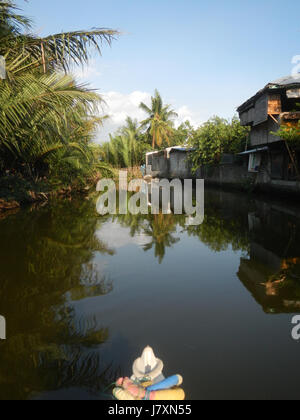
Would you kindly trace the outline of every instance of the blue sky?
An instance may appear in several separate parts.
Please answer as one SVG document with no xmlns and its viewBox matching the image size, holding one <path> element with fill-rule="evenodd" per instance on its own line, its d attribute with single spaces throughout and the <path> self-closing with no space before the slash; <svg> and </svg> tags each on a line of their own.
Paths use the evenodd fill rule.
<svg viewBox="0 0 300 420">
<path fill-rule="evenodd" d="M 93 27 L 107 27 L 120 30 L 123 34 L 111 47 L 104 47 L 102 58 L 94 58 L 84 73 L 76 72 L 83 80 L 87 80 L 103 94 L 109 106 L 107 112 L 113 116 L 104 131 L 114 130 L 123 121 L 126 113 L 138 118 L 142 116 L 137 106 L 140 100 L 147 100 L 156 87 L 160 91 L 165 101 L 178 110 L 181 120 L 188 118 L 196 125 L 216 114 L 228 118 L 234 115 L 236 107 L 262 87 L 268 82 L 291 73 L 293 56 L 300 55 L 300 0 L 288 0 L 284 1 L 272 0 L 150 0 L 53 0 L 49 2 L 38 0 L 18 0 L 17 4 L 35 20 L 35 31 L 40 35 L 77 29 L 89 29 Z"/>
</svg>

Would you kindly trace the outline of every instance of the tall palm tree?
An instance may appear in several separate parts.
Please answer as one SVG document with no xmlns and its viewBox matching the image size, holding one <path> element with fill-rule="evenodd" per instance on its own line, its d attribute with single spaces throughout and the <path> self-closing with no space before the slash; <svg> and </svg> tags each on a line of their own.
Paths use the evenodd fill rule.
<svg viewBox="0 0 300 420">
<path fill-rule="evenodd" d="M 139 104 L 141 109 L 148 114 L 148 118 L 141 122 L 141 126 L 147 128 L 148 133 L 151 137 L 152 141 L 152 148 L 154 149 L 156 146 L 161 147 L 164 141 L 169 144 L 170 138 L 174 131 L 173 128 L 173 118 L 176 118 L 178 115 L 172 110 L 170 105 L 164 105 L 160 94 L 157 89 L 155 91 L 154 97 L 151 98 L 151 108 L 144 103 Z"/>
<path fill-rule="evenodd" d="M 91 134 L 103 120 L 97 116 L 102 98 L 84 86 L 77 83 L 71 76 L 66 74 L 70 69 L 72 65 L 84 64 L 88 62 L 89 56 L 89 47 L 93 46 L 101 55 L 101 46 L 105 43 L 110 44 L 119 32 L 107 29 L 96 29 L 89 31 L 79 31 L 57 34 L 46 37 L 38 37 L 30 33 L 31 27 L 30 20 L 20 15 L 18 9 L 12 1 L 0 1 L 0 54 L 5 58 L 7 78 L 0 81 L 0 170 L 14 169 L 26 176 L 40 176 L 39 168 L 44 167 L 49 155 L 59 152 L 65 156 L 65 152 L 75 148 L 80 155 L 86 160 L 91 155 L 88 151 L 88 144 L 91 139 Z M 71 160 L 77 163 L 77 158 Z"/>
</svg>

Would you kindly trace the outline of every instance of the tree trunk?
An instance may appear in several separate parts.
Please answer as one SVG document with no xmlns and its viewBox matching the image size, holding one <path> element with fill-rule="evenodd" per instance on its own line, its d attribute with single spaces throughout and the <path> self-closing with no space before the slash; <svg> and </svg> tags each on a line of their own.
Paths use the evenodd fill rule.
<svg viewBox="0 0 300 420">
<path fill-rule="evenodd" d="M 153 138 L 152 145 L 153 151 L 155 149 L 156 141 L 156 137 L 154 132 L 153 134 Z"/>
</svg>

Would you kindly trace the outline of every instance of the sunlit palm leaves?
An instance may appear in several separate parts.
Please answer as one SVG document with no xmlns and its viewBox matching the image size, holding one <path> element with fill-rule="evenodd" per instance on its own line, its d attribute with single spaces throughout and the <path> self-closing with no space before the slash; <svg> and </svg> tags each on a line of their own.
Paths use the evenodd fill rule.
<svg viewBox="0 0 300 420">
<path fill-rule="evenodd" d="M 76 149 L 83 157 L 87 157 L 88 134 L 94 129 L 96 125 L 101 123 L 101 119 L 93 116 L 97 111 L 97 107 L 101 102 L 100 98 L 94 93 L 81 86 L 76 86 L 71 76 L 53 73 L 44 75 L 36 75 L 30 74 L 18 77 L 16 82 L 12 84 L 7 80 L 0 84 L 0 108 L 2 115 L 0 122 L 0 151 L 5 167 L 19 168 L 23 165 L 30 165 L 32 169 L 36 168 L 35 164 L 44 160 L 52 153 L 64 147 L 67 150 Z M 87 139 L 86 146 L 82 140 Z"/>
<path fill-rule="evenodd" d="M 143 103 L 140 104 L 140 108 L 146 113 L 148 114 L 148 118 L 141 123 L 142 127 L 147 128 L 148 132 L 151 137 L 152 141 L 152 147 L 154 150 L 155 146 L 161 147 L 164 142 L 169 144 L 170 138 L 174 131 L 173 128 L 173 123 L 172 119 L 178 115 L 170 108 L 170 105 L 164 105 L 161 97 L 158 91 L 156 89 L 154 97 L 151 98 L 151 107 L 149 107 Z"/>
<path fill-rule="evenodd" d="M 107 29 L 94 29 L 90 31 L 78 31 L 56 34 L 43 38 L 23 32 L 31 29 L 31 21 L 18 14 L 18 10 L 12 2 L 0 2 L 0 55 L 5 56 L 7 78 L 0 81 L 0 171 L 13 169 L 23 175 L 37 178 L 46 174 L 51 156 L 57 156 L 56 163 L 60 162 L 78 169 L 84 165 L 90 166 L 94 156 L 89 147 L 89 143 L 103 119 L 100 114 L 101 97 L 83 85 L 78 85 L 73 78 L 62 71 L 70 69 L 71 65 L 85 64 L 88 60 L 91 46 L 101 55 L 102 44 L 110 44 L 118 32 Z"/>
<path fill-rule="evenodd" d="M 31 30 L 31 23 L 29 19 L 17 14 L 18 10 L 16 6 L 11 2 L 1 2 L 0 7 L 0 38 L 1 36 L 0 53 L 5 56 L 8 52 L 14 58 L 21 54 L 26 57 L 29 63 L 34 63 L 39 62 L 44 72 L 50 68 L 57 66 L 66 70 L 69 69 L 71 64 L 82 64 L 87 63 L 89 56 L 89 47 L 93 47 L 100 55 L 104 44 L 110 45 L 118 34 L 118 31 L 104 28 L 97 28 L 87 31 L 75 31 L 50 35 L 46 37 L 39 37 L 33 34 L 26 34 L 22 33 L 22 29 Z"/>
<path fill-rule="evenodd" d="M 127 168 L 131 167 L 140 166 L 143 162 L 145 158 L 145 154 L 149 147 L 144 142 L 140 141 L 135 127 L 130 128 L 126 128 L 122 130 L 122 134 L 114 137 L 110 136 L 110 141 L 104 144 L 103 147 L 104 159 L 108 162 L 115 167 Z"/>
<path fill-rule="evenodd" d="M 19 14 L 18 13 L 19 9 L 10 1 L 0 1 L 0 36 L 2 39 L 6 36 L 16 35 L 20 35 L 24 29 L 30 29 L 31 25 L 31 20 Z"/>
</svg>

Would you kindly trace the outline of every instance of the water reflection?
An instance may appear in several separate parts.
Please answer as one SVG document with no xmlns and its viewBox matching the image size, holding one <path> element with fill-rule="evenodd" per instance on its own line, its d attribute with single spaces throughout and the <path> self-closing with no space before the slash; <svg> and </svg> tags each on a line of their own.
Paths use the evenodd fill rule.
<svg viewBox="0 0 300 420">
<path fill-rule="evenodd" d="M 205 200 L 205 219 L 203 224 L 198 226 L 186 226 L 186 216 L 180 216 L 172 214 L 166 215 L 133 216 L 129 214 L 125 216 L 116 216 L 112 219 L 122 226 L 129 227 L 132 238 L 141 233 L 150 240 L 144 246 L 145 251 L 153 250 L 161 265 L 168 249 L 175 246 L 180 240 L 178 236 L 179 230 L 197 238 L 214 252 L 218 253 L 230 249 L 243 254 L 237 276 L 267 313 L 296 312 L 300 310 L 300 215 L 297 207 L 288 206 L 268 201 L 254 200 L 242 195 L 212 190 L 207 190 Z"/>
<path fill-rule="evenodd" d="M 62 203 L 33 212 L 25 211 L 1 221 L 1 241 L 0 264 L 1 268 L 0 299 L 1 314 L 8 320 L 7 331 L 8 340 L 0 343 L 0 399 L 13 398 L 24 399 L 45 391 L 80 386 L 87 386 L 99 390 L 104 376 L 96 348 L 108 339 L 109 333 L 107 328 L 99 328 L 93 319 L 87 319 L 76 314 L 74 303 L 86 297 L 105 295 L 111 292 L 113 286 L 112 281 L 91 262 L 94 253 L 113 255 L 114 251 L 106 247 L 95 235 L 97 222 L 92 206 L 88 203 Z"/>
<path fill-rule="evenodd" d="M 133 238 L 138 234 L 142 234 L 146 242 L 143 247 L 146 252 L 154 249 L 154 255 L 161 264 L 166 254 L 166 249 L 173 246 L 180 241 L 180 238 L 176 236 L 178 226 L 184 226 L 186 217 L 175 216 L 174 214 L 165 215 L 160 214 L 156 215 L 146 215 L 133 216 L 129 214 L 125 216 L 116 216 L 112 219 L 119 222 L 121 226 L 130 228 L 130 233 Z"/>
<path fill-rule="evenodd" d="M 147 288 L 146 296 L 152 296 L 152 281 L 158 288 L 160 273 L 169 280 L 172 272 L 176 279 L 171 296 L 169 285 L 165 284 L 167 298 L 182 306 L 181 333 L 188 334 L 184 316 L 189 317 L 189 309 L 180 298 L 184 293 L 192 306 L 195 299 L 201 299 L 199 292 L 189 294 L 189 287 L 210 289 L 207 272 L 198 281 L 199 261 L 188 257 L 197 243 L 203 245 L 209 257 L 205 266 L 217 273 L 210 264 L 219 264 L 220 277 L 224 278 L 227 270 L 224 255 L 234 261 L 234 272 L 265 313 L 292 313 L 300 311 L 300 213 L 297 207 L 261 200 L 255 200 L 243 195 L 207 190 L 206 195 L 204 224 L 197 226 L 186 226 L 186 215 L 131 215 L 98 217 L 94 203 L 87 201 L 62 202 L 32 211 L 21 211 L 0 221 L 0 262 L 1 266 L 0 293 L 0 312 L 8 321 L 7 342 L 0 342 L 0 399 L 43 398 L 53 392 L 64 396 L 63 390 L 72 390 L 72 396 L 87 390 L 85 396 L 100 398 L 102 390 L 117 377 L 116 366 L 102 360 L 101 350 L 111 338 L 110 311 L 114 312 L 114 323 L 119 325 L 125 338 L 134 327 L 122 320 L 127 315 L 116 308 L 125 307 L 130 319 L 136 319 L 135 310 L 142 313 L 148 303 L 141 288 Z M 152 323 L 164 321 L 166 330 L 172 332 L 174 320 L 168 313 L 175 306 L 166 307 L 163 300 L 153 312 L 149 332 L 159 336 L 159 330 L 151 331 Z M 128 256 L 117 247 L 118 240 L 125 249 L 135 245 L 139 250 L 127 252 L 133 256 L 142 249 L 143 261 L 133 260 L 127 278 L 123 272 Z M 218 290 L 214 289 L 209 297 L 208 306 L 195 304 L 191 317 L 201 317 L 206 309 L 210 317 L 210 305 L 216 313 L 216 297 Z M 119 294 L 114 295 L 116 282 L 111 272 L 118 274 L 118 263 L 122 278 Z M 185 259 L 193 264 L 185 270 L 186 278 L 177 278 L 176 271 L 181 272 Z M 99 263 L 99 255 L 112 261 L 113 269 Z M 193 329 L 185 341 L 195 342 L 195 334 Z M 125 228 L 128 232 L 131 242 L 121 237 Z M 148 336 L 141 337 L 142 345 L 148 345 Z M 149 272 L 155 264 L 156 279 Z M 150 310 L 158 299 L 156 294 L 152 301 Z M 229 287 L 215 282 L 213 287 Z M 103 323 L 101 316 L 107 312 L 108 316 Z M 137 283 L 130 278 L 139 275 Z M 143 265 L 149 262 L 148 273 Z M 168 254 L 178 256 L 174 258 L 167 258 Z M 81 311 L 83 303 L 88 311 Z M 93 303 L 97 308 L 93 314 Z M 179 248 L 181 253 L 173 254 Z M 114 355 L 120 352 L 116 347 Z"/>
<path fill-rule="evenodd" d="M 255 201 L 255 211 L 248 212 L 248 221 L 250 236 L 251 237 L 249 255 L 248 259 L 242 258 L 238 276 L 242 282 L 252 294 L 256 300 L 263 308 L 266 313 L 291 313 L 300 311 L 300 251 L 299 247 L 300 233 L 299 227 L 300 219 L 298 209 L 294 209 L 290 207 L 285 207 L 281 204 L 269 204 L 257 201 Z"/>
<path fill-rule="evenodd" d="M 248 201 L 238 200 L 236 195 L 228 193 L 224 193 L 216 191 L 214 192 L 207 191 L 205 199 L 205 219 L 203 224 L 198 226 L 189 226 L 187 229 L 188 234 L 192 236 L 198 237 L 200 241 L 208 246 L 212 251 L 217 252 L 225 251 L 230 248 L 236 251 L 248 252 L 250 244 L 247 221 Z"/>
</svg>

